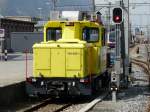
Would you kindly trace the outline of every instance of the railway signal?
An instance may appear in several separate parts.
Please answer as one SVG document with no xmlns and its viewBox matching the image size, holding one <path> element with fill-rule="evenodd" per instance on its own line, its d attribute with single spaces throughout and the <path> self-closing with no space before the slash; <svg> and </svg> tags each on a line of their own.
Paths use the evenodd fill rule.
<svg viewBox="0 0 150 112">
<path fill-rule="evenodd" d="M 112 14 L 113 14 L 112 17 L 114 23 L 116 27 L 115 32 L 115 55 L 116 53 L 115 58 L 114 71 L 112 71 L 111 78 L 111 85 L 112 97 L 112 101 L 116 102 L 116 97 L 117 99 L 116 95 L 117 91 L 120 87 L 120 83 L 121 69 L 120 71 L 121 67 L 121 54 L 120 50 L 121 52 L 120 46 L 121 48 L 120 38 L 121 40 L 122 34 L 121 24 L 123 21 L 123 11 L 121 7 L 115 7 L 114 9 L 113 7 Z"/>
<path fill-rule="evenodd" d="M 122 18 L 123 14 L 122 8 L 118 7 L 115 7 L 113 10 L 113 22 L 116 24 L 121 24 L 122 22 L 123 16 Z"/>
</svg>

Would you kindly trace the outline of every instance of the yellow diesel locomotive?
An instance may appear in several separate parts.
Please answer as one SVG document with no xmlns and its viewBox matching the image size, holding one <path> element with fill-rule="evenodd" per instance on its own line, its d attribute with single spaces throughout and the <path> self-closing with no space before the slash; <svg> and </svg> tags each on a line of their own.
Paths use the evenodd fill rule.
<svg viewBox="0 0 150 112">
<path fill-rule="evenodd" d="M 106 84 L 109 80 L 109 75 L 105 72 L 107 72 L 107 66 L 106 68 L 107 61 L 106 57 L 107 49 L 105 42 L 106 42 L 105 35 L 105 30 L 103 25 L 96 22 L 88 21 L 49 21 L 44 27 L 44 38 L 43 42 L 34 44 L 33 49 L 33 77 L 29 77 L 26 82 L 27 92 L 30 95 L 38 95 L 42 94 L 53 95 L 90 95 L 95 91 L 100 89 L 104 83 Z"/>
</svg>

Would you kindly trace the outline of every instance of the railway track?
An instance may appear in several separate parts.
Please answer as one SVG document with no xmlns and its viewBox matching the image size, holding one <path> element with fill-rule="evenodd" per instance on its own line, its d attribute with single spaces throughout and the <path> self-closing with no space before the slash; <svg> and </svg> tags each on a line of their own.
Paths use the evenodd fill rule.
<svg viewBox="0 0 150 112">
<path fill-rule="evenodd" d="M 97 95 L 92 97 L 91 98 L 87 97 L 71 99 L 69 99 L 66 101 L 61 101 L 61 100 L 60 98 L 57 102 L 57 99 L 52 99 L 50 98 L 43 101 L 37 104 L 33 105 L 30 107 L 22 111 L 27 112 L 79 112 L 77 111 L 82 112 L 87 112 L 94 106 L 99 102 L 103 101 L 103 99 L 107 96 L 109 92 L 106 92 L 105 90 L 105 92 L 100 95 L 101 96 Z"/>
<path fill-rule="evenodd" d="M 148 45 L 145 45 L 147 54 L 147 59 L 146 60 L 142 60 L 137 58 L 131 58 L 132 63 L 134 63 L 134 64 L 139 66 L 140 67 L 144 69 L 144 72 L 150 76 L 150 61 L 149 63 L 150 59 L 149 61 L 150 57 L 150 53 L 149 55 L 150 47 L 150 45 L 146 44 Z"/>
<path fill-rule="evenodd" d="M 48 98 L 50 99 L 47 99 L 37 104 L 33 105 L 30 107 L 24 110 L 24 112 L 41 112 L 39 111 L 46 107 L 49 107 L 50 110 L 47 112 L 60 112 L 69 107 L 73 104 L 69 103 L 65 104 L 54 104 L 54 99 Z"/>
<path fill-rule="evenodd" d="M 132 59 L 132 63 L 140 67 L 141 68 L 143 68 L 145 73 L 149 75 L 150 75 L 150 70 L 148 66 L 150 65 L 146 62 L 141 60 L 136 59 Z"/>
</svg>

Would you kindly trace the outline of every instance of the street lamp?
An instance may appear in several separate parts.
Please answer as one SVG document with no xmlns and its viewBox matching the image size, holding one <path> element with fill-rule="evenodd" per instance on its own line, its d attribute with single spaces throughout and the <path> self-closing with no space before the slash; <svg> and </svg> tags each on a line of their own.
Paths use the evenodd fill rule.
<svg viewBox="0 0 150 112">
<path fill-rule="evenodd" d="M 39 7 L 38 9 L 39 11 L 39 16 L 41 20 L 42 18 L 42 8 Z"/>
</svg>

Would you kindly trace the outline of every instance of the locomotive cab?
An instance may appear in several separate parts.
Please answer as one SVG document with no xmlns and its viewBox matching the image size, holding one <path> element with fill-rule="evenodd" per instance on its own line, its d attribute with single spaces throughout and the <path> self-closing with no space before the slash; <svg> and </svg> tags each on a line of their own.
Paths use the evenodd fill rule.
<svg viewBox="0 0 150 112">
<path fill-rule="evenodd" d="M 49 94 L 51 95 L 56 94 L 56 95 L 60 94 L 73 95 L 91 95 L 93 90 L 97 89 L 101 87 L 101 82 L 102 76 L 105 76 L 105 72 L 107 71 L 106 66 L 106 56 L 107 48 L 105 45 L 105 31 L 103 26 L 95 22 L 83 21 L 76 21 L 72 22 L 64 21 L 63 22 L 59 21 L 49 21 L 44 28 L 44 38 L 43 42 L 34 44 L 33 47 L 33 77 L 29 77 L 27 81 L 27 91 L 29 95 L 45 94 Z M 106 82 L 107 78 L 104 82 Z"/>
</svg>

